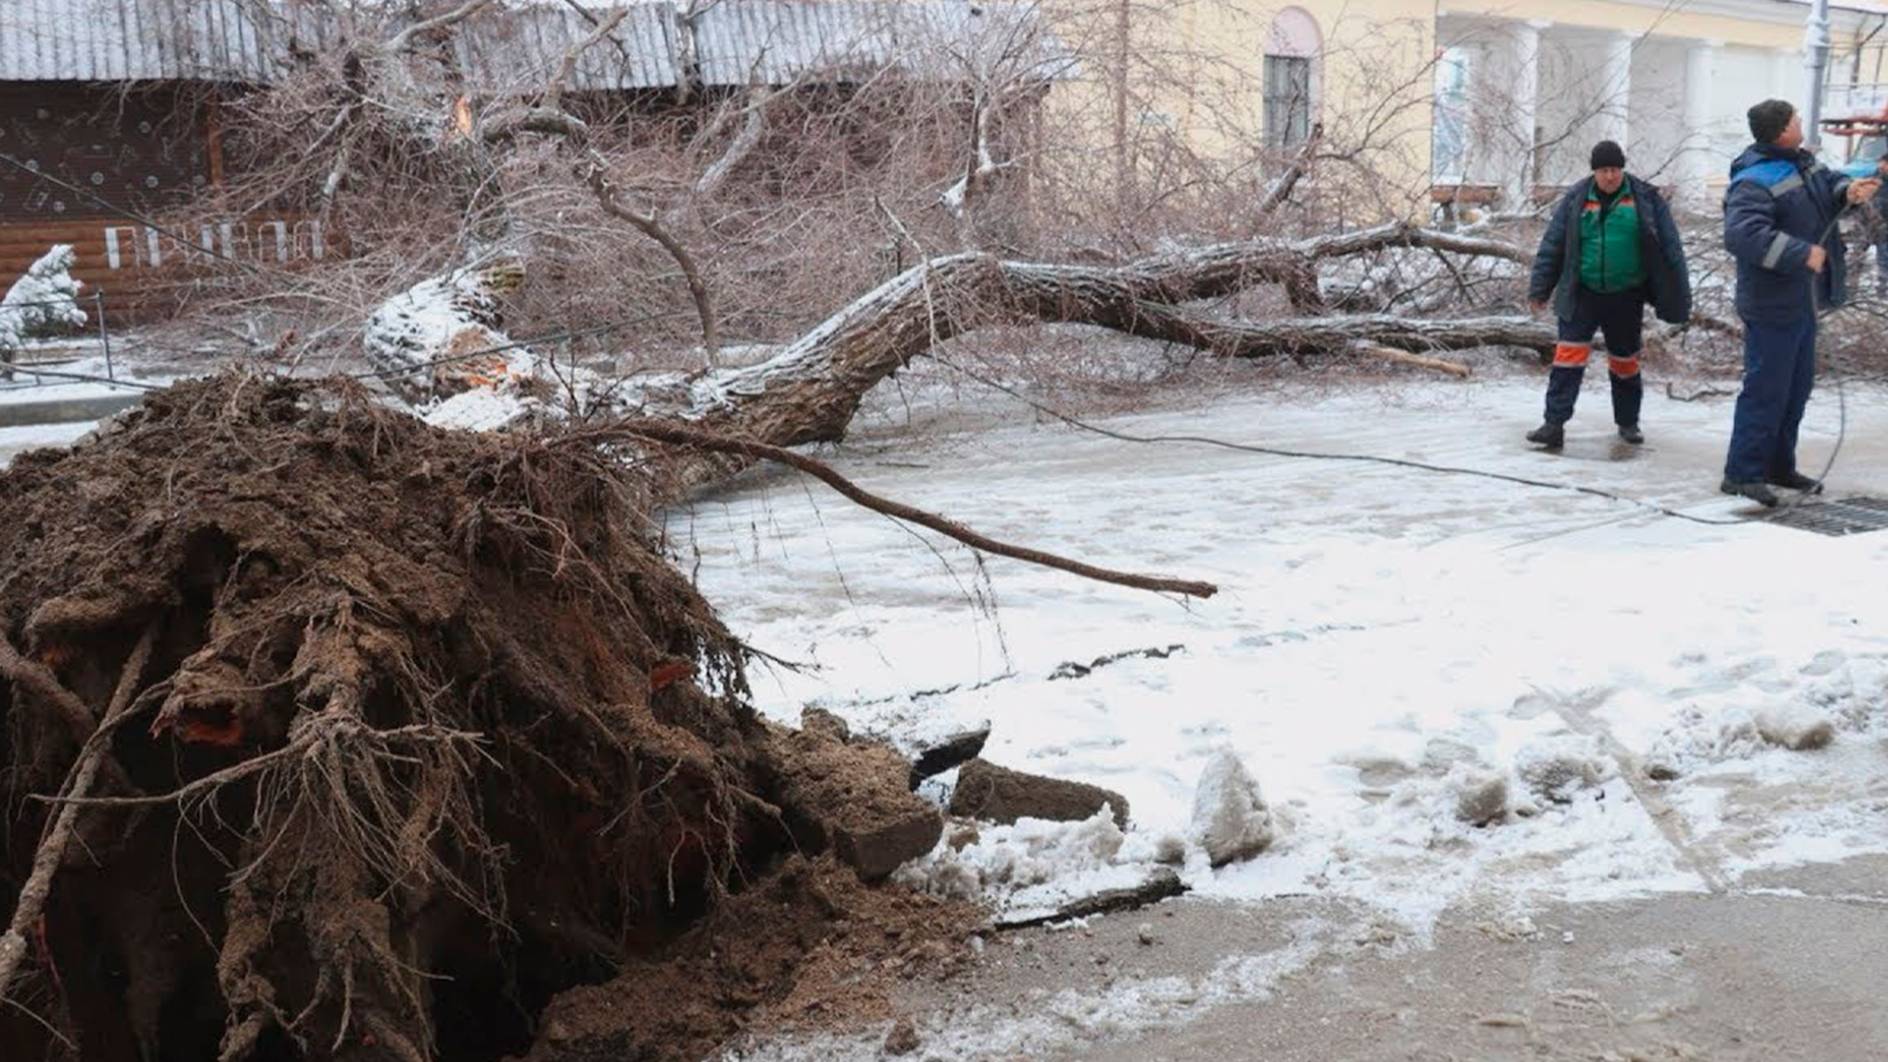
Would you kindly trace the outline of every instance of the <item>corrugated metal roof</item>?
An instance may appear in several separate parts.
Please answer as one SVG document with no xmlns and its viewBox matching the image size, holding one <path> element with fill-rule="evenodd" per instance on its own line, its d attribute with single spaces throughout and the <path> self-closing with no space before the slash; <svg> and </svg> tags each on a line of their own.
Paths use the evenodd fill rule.
<svg viewBox="0 0 1888 1062">
<path fill-rule="evenodd" d="M 707 85 L 782 84 L 808 73 L 842 74 L 893 67 L 915 76 L 951 79 L 998 60 L 1036 65 L 1044 77 L 1056 77 L 1060 47 L 1048 39 L 1031 13 L 1014 4 L 970 3 L 963 0 L 863 0 L 856 2 L 789 0 L 723 0 L 696 18 L 701 80 Z"/>
<path fill-rule="evenodd" d="M 160 80 L 270 81 L 288 62 L 290 46 L 340 35 L 326 6 L 294 0 L 0 0 L 0 80 L 103 81 Z M 916 76 L 961 77 L 968 62 L 1001 51 L 1013 58 L 1022 27 L 1034 26 L 1033 16 L 1015 4 L 933 0 L 720 0 L 695 17 L 696 63 L 703 85 L 783 84 L 808 73 L 836 77 L 892 65 Z M 589 3 L 585 13 L 558 2 L 495 9 L 474 18 L 452 39 L 468 80 L 491 91 L 537 84 L 616 7 Z M 675 86 L 686 62 L 675 1 L 641 0 L 605 40 L 583 53 L 569 87 L 578 90 L 619 90 Z M 1056 76 L 1052 50 L 1035 41 L 1046 76 Z"/>
<path fill-rule="evenodd" d="M 258 26 L 240 0 L 3 0 L 0 4 L 0 80 L 109 81 L 146 80 L 211 80 L 264 81 L 273 73 L 277 48 L 264 43 L 289 24 L 286 14 L 279 26 Z"/>
<path fill-rule="evenodd" d="M 570 49 L 585 40 L 615 9 L 600 6 L 585 14 L 563 5 L 502 11 L 473 20 L 454 38 L 459 59 L 469 79 L 487 88 L 540 84 L 561 62 Z M 605 39 L 581 54 L 569 87 L 580 90 L 602 91 L 673 86 L 678 82 L 673 40 L 673 5 L 665 2 L 629 4 L 629 14 Z"/>
</svg>

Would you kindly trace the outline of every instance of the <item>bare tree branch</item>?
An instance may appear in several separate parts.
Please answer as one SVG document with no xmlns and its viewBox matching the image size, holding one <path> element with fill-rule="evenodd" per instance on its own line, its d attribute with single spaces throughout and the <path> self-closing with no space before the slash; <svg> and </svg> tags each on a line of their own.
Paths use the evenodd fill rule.
<svg viewBox="0 0 1888 1062">
<path fill-rule="evenodd" d="M 1288 200 L 1299 182 L 1309 170 L 1312 163 L 1318 156 L 1318 148 L 1323 138 L 1323 125 L 1319 123 L 1313 125 L 1309 136 L 1282 173 L 1270 184 L 1262 196 L 1257 208 L 1260 215 L 1268 215 L 1274 212 Z"/>
<path fill-rule="evenodd" d="M 396 54 L 406 51 L 418 38 L 458 24 L 492 4 L 495 0 L 469 0 L 457 8 L 430 19 L 423 20 L 406 28 L 387 41 L 383 47 L 386 51 Z"/>
<path fill-rule="evenodd" d="M 631 9 L 626 6 L 617 9 L 606 18 L 596 23 L 592 32 L 565 53 L 556 71 L 547 84 L 542 99 L 542 108 L 554 111 L 562 111 L 562 96 L 583 54 L 606 37 L 627 18 Z"/>
<path fill-rule="evenodd" d="M 708 198 L 718 193 L 734 170 L 748 157 L 759 144 L 766 127 L 768 105 L 787 89 L 770 92 L 756 87 L 749 90 L 742 127 L 720 156 L 705 169 L 693 187 L 693 196 L 698 199 Z M 716 122 L 704 136 L 717 134 L 723 122 L 719 115 Z"/>
<path fill-rule="evenodd" d="M 577 440 L 590 445 L 614 436 L 630 436 L 687 448 L 765 460 L 789 466 L 816 477 L 850 500 L 874 511 L 936 531 L 979 550 L 1117 585 L 1207 599 L 1217 592 L 1215 584 L 1131 573 L 1098 567 L 1034 549 L 1002 543 L 947 519 L 864 490 L 825 463 L 777 446 L 707 432 L 665 421 L 631 420 L 576 434 Z"/>
<path fill-rule="evenodd" d="M 58 810 L 52 824 L 36 850 L 28 878 L 20 890 L 7 929 L 0 937 L 0 999 L 6 998 L 26 953 L 26 935 L 39 919 L 51 890 L 52 881 L 73 836 L 81 806 L 69 803 Z M 123 666 L 116 689 L 96 729 L 88 733 L 62 787 L 62 796 L 81 799 L 89 796 L 110 745 L 103 739 L 131 706 L 149 659 L 159 625 L 148 626 Z M 61 700 L 77 699 L 54 680 L 52 688 Z M 10 644 L 3 644 L 0 651 L 8 659 L 18 659 Z"/>
<path fill-rule="evenodd" d="M 616 188 L 606 175 L 602 158 L 591 151 L 585 161 L 580 164 L 584 177 L 605 212 L 628 223 L 662 246 L 675 261 L 683 273 L 701 323 L 705 360 L 711 368 L 718 363 L 719 340 L 711 296 L 701 270 L 690 251 L 664 224 L 654 210 L 638 210 L 623 203 Z"/>
</svg>

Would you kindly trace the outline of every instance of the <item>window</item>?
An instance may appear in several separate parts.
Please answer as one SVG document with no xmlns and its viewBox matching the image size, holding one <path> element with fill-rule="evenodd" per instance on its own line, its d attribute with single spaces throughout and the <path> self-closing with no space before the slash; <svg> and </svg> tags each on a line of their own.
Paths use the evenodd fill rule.
<svg viewBox="0 0 1888 1062">
<path fill-rule="evenodd" d="M 1274 149 L 1289 148 L 1303 143 L 1309 136 L 1311 105 L 1311 58 L 1299 56 L 1265 55 L 1264 60 L 1264 142 L 1266 147 Z"/>
<path fill-rule="evenodd" d="M 1315 18 L 1301 7 L 1286 7 L 1273 18 L 1263 51 L 1263 144 L 1273 150 L 1295 147 L 1306 141 L 1317 122 L 1317 99 L 1320 76 L 1318 58 L 1322 50 L 1322 35 Z"/>
<path fill-rule="evenodd" d="M 1433 133 L 1433 175 L 1436 180 L 1446 183 L 1462 181 L 1465 177 L 1470 107 L 1468 92 L 1470 59 L 1468 51 L 1461 47 L 1447 47 L 1436 65 L 1436 88 Z"/>
</svg>

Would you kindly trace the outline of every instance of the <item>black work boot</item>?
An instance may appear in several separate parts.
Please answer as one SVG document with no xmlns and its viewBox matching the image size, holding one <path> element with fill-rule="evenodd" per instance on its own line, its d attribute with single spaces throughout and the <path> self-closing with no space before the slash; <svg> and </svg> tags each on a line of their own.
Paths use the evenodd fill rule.
<svg viewBox="0 0 1888 1062">
<path fill-rule="evenodd" d="M 1551 450 L 1560 449 L 1564 444 L 1565 433 L 1563 425 L 1545 421 L 1540 427 L 1526 434 L 1526 440 Z"/>
<path fill-rule="evenodd" d="M 1618 433 L 1620 438 L 1629 444 L 1638 445 L 1644 443 L 1644 436 L 1637 424 L 1618 424 Z"/>
<path fill-rule="evenodd" d="M 1766 477 L 1766 482 L 1770 485 L 1803 492 L 1810 495 L 1820 494 L 1824 487 L 1820 481 L 1803 474 L 1799 470 L 1783 474 L 1776 474 Z"/>
<path fill-rule="evenodd" d="M 1775 508 L 1780 504 L 1777 495 L 1761 482 L 1736 482 L 1727 478 L 1722 481 L 1720 489 L 1725 494 L 1745 497 L 1767 508 Z"/>
</svg>

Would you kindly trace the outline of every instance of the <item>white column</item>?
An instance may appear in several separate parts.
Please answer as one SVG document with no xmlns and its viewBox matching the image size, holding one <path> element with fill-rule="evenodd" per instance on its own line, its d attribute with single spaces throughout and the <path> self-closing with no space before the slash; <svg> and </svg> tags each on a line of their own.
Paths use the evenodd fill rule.
<svg viewBox="0 0 1888 1062">
<path fill-rule="evenodd" d="M 1609 35 L 1605 42 L 1604 73 L 1600 96 L 1602 106 L 1597 124 L 1600 130 L 1599 139 L 1613 140 L 1623 147 L 1629 142 L 1630 118 L 1631 58 L 1637 35 L 1626 32 Z"/>
<path fill-rule="evenodd" d="M 1802 53 L 1796 49 L 1781 48 L 1773 50 L 1771 68 L 1772 88 L 1770 96 L 1792 102 L 1799 112 L 1806 111 L 1806 100 L 1802 98 L 1803 87 L 1802 74 Z"/>
<path fill-rule="evenodd" d="M 1713 87 L 1713 78 L 1719 40 L 1691 41 L 1686 50 L 1683 111 L 1684 148 L 1678 169 L 1682 179 L 1682 198 L 1695 204 L 1707 202 L 1711 197 L 1706 183 L 1726 170 L 1725 162 L 1719 154 Z"/>
<path fill-rule="evenodd" d="M 1542 33 L 1553 24 L 1546 20 L 1526 20 L 1512 23 L 1512 103 L 1508 123 L 1510 127 L 1512 152 L 1503 162 L 1505 194 L 1511 209 L 1524 209 L 1528 206 L 1536 183 L 1535 132 L 1538 122 L 1538 103 Z"/>
</svg>

